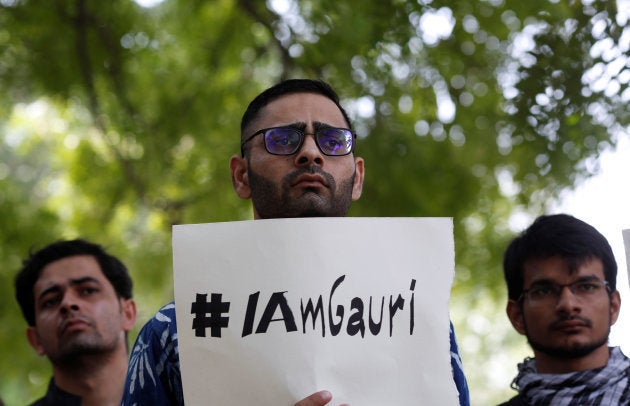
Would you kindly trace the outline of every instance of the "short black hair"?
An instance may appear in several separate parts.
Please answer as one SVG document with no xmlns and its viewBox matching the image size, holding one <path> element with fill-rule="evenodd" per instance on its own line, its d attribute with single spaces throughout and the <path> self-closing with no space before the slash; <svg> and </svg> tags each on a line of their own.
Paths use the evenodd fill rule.
<svg viewBox="0 0 630 406">
<path fill-rule="evenodd" d="M 539 217 L 523 232 L 510 243 L 505 251 L 503 265 L 504 276 L 507 286 L 509 299 L 518 300 L 523 290 L 523 268 L 526 261 L 533 259 L 545 259 L 557 256 L 567 259 L 572 267 L 577 267 L 585 261 L 594 258 L 601 260 L 603 265 L 605 278 L 611 290 L 616 291 L 617 264 L 611 247 L 606 238 L 592 226 L 585 222 L 567 214 L 556 214 L 554 215 L 543 215 Z"/>
<path fill-rule="evenodd" d="M 253 99 L 248 106 L 241 120 L 241 137 L 247 136 L 243 133 L 251 123 L 257 118 L 260 111 L 271 102 L 285 95 L 299 93 L 313 93 L 322 95 L 334 102 L 341 112 L 347 124 L 349 129 L 352 129 L 352 125 L 348 115 L 340 103 L 339 97 L 330 85 L 322 80 L 304 79 L 288 79 L 277 84 L 265 90 Z"/>
<path fill-rule="evenodd" d="M 52 262 L 68 257 L 82 255 L 92 255 L 98 263 L 104 276 L 109 280 L 119 298 L 129 299 L 132 297 L 133 283 L 126 267 L 119 259 L 107 253 L 102 246 L 82 239 L 74 240 L 61 240 L 53 243 L 35 252 L 30 252 L 28 257 L 24 259 L 22 268 L 15 277 L 16 298 L 26 321 L 31 326 L 35 326 L 35 302 L 33 290 L 35 284 L 39 278 L 42 269 Z"/>
</svg>

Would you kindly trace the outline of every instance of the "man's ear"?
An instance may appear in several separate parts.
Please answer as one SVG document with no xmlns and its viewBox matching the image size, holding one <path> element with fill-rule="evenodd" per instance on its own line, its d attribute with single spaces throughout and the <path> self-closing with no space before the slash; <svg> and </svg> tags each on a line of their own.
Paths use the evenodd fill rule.
<svg viewBox="0 0 630 406">
<path fill-rule="evenodd" d="M 352 192 L 352 200 L 358 200 L 362 193 L 362 189 L 364 178 L 364 159 L 360 157 L 355 157 L 355 174 L 353 187 Z"/>
<path fill-rule="evenodd" d="M 236 193 L 239 197 L 243 199 L 247 199 L 251 198 L 251 189 L 249 183 L 247 167 L 247 160 L 243 157 L 237 155 L 233 155 L 230 159 L 230 168 L 233 187 Z"/>
<path fill-rule="evenodd" d="M 511 323 L 516 331 L 523 335 L 526 333 L 525 326 L 524 318 L 521 305 L 518 301 L 513 300 L 509 300 L 507 304 L 506 311 L 508 317 Z"/>
<path fill-rule="evenodd" d="M 135 323 L 137 315 L 137 310 L 135 302 L 133 299 L 120 299 L 121 303 L 123 326 L 124 331 L 126 332 L 130 331 L 133 327 Z"/>
<path fill-rule="evenodd" d="M 29 326 L 26 331 L 26 333 L 27 339 L 29 343 L 36 352 L 38 355 L 42 356 L 46 354 L 44 349 L 42 345 L 40 344 L 39 337 L 35 326 Z"/>
<path fill-rule="evenodd" d="M 620 295 L 618 291 L 616 289 L 611 295 L 611 306 L 610 310 L 611 314 L 611 326 L 616 323 L 620 311 L 621 301 Z"/>
</svg>

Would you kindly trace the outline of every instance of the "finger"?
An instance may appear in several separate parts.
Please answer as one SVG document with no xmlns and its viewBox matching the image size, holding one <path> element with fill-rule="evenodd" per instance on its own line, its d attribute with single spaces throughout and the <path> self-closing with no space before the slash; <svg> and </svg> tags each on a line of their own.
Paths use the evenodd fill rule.
<svg viewBox="0 0 630 406">
<path fill-rule="evenodd" d="M 332 394 L 328 391 L 324 390 L 315 393 L 300 401 L 295 404 L 295 406 L 323 406 L 329 403 L 332 399 Z"/>
</svg>

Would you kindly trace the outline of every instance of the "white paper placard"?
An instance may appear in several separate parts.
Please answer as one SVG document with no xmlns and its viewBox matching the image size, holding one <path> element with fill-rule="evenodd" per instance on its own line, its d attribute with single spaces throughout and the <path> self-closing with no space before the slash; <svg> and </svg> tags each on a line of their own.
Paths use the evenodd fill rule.
<svg viewBox="0 0 630 406">
<path fill-rule="evenodd" d="M 326 389 L 334 393 L 333 405 L 345 402 L 355 405 L 456 405 L 458 401 L 450 365 L 448 304 L 454 272 L 453 224 L 450 218 L 310 218 L 264 220 L 173 226 L 173 241 L 175 293 L 180 359 L 186 405 L 216 404 L 221 405 L 290 405 L 318 390 Z"/>
</svg>

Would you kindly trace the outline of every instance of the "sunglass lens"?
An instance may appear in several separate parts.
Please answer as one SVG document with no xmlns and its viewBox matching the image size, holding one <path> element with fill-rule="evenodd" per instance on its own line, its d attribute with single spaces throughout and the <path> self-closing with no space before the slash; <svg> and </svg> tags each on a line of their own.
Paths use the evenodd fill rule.
<svg viewBox="0 0 630 406">
<path fill-rule="evenodd" d="M 346 155 L 352 151 L 353 136 L 350 131 L 343 129 L 336 129 L 333 128 L 329 129 L 323 129 L 318 132 L 317 137 L 317 141 L 320 148 L 324 154 L 334 156 Z"/>
<path fill-rule="evenodd" d="M 273 154 L 282 155 L 289 155 L 294 154 L 301 142 L 301 136 L 299 132 L 289 128 L 276 128 L 266 131 L 264 135 L 265 145 L 268 151 Z"/>
</svg>

